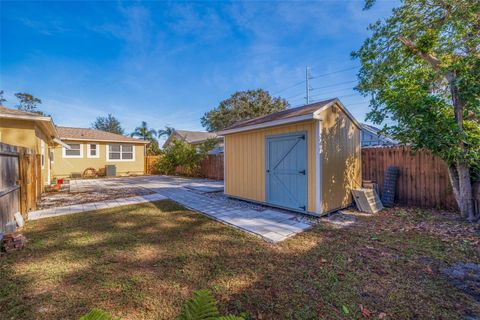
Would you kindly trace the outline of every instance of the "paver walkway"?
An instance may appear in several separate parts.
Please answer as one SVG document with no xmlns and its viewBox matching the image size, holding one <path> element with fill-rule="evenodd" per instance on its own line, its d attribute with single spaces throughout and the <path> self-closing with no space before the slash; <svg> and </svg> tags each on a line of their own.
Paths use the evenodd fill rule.
<svg viewBox="0 0 480 320">
<path fill-rule="evenodd" d="M 301 221 L 299 214 L 293 213 L 289 213 L 272 209 L 261 211 L 231 205 L 225 201 L 213 199 L 197 193 L 193 192 L 181 187 L 175 188 L 162 188 L 155 191 L 188 208 L 204 214 L 212 218 L 237 228 L 254 234 L 261 237 L 266 240 L 272 242 L 282 241 L 298 233 L 311 228 L 311 225 Z"/>
<path fill-rule="evenodd" d="M 52 217 L 83 212 L 116 207 L 126 205 L 155 201 L 167 199 L 166 197 L 159 194 L 150 194 L 150 195 L 116 199 L 111 200 L 80 204 L 73 205 L 61 207 L 44 209 L 44 210 L 33 211 L 28 214 L 29 220 L 36 220 L 44 218 Z"/>
<path fill-rule="evenodd" d="M 259 236 L 268 241 L 273 242 L 281 241 L 310 228 L 310 224 L 305 222 L 302 215 L 282 210 L 269 209 L 262 211 L 255 210 L 233 205 L 230 202 L 205 196 L 197 191 L 205 189 L 207 192 L 222 186 L 222 182 L 208 180 L 161 176 L 136 177 L 90 180 L 74 180 L 76 190 L 84 190 L 90 188 L 128 186 L 146 188 L 156 193 L 150 195 L 92 203 L 43 210 L 29 213 L 29 218 L 33 220 L 43 218 L 129 204 L 160 200 L 168 198 L 188 208 L 208 216 L 214 219 L 255 235 Z"/>
</svg>

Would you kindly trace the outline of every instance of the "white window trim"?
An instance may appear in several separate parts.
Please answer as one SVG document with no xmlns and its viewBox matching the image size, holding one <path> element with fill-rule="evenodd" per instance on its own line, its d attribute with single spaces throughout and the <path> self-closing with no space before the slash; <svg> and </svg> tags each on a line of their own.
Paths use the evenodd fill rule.
<svg viewBox="0 0 480 320">
<path fill-rule="evenodd" d="M 110 144 L 107 144 L 106 147 L 106 161 L 109 162 L 134 162 L 135 160 L 135 145 L 133 144 L 123 143 L 119 143 L 114 145 L 121 145 L 119 146 L 126 145 L 131 145 L 132 147 L 132 159 L 110 159 L 109 157 L 110 153 L 109 148 L 110 148 Z M 122 150 L 120 150 L 120 154 L 122 155 Z"/>
<path fill-rule="evenodd" d="M 79 143 L 78 143 L 80 146 L 80 155 L 78 156 L 66 155 L 66 148 L 64 147 L 62 147 L 62 158 L 83 158 L 83 144 Z M 73 144 L 78 144 L 76 143 L 70 143 Z M 69 143 L 66 144 L 70 145 Z"/>
<path fill-rule="evenodd" d="M 87 144 L 87 158 L 100 158 L 100 151 L 99 144 L 92 143 L 88 143 L 90 144 Z M 91 145 L 96 145 L 96 155 L 94 156 L 92 156 L 90 150 L 91 152 Z"/>
</svg>

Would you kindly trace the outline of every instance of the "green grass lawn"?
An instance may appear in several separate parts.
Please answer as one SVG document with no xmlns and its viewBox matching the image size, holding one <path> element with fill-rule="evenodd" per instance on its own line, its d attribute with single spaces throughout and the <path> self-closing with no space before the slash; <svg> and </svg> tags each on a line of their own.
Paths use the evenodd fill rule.
<svg viewBox="0 0 480 320">
<path fill-rule="evenodd" d="M 123 319 L 174 319 L 180 312 L 183 302 L 190 297 L 195 289 L 210 289 L 219 301 L 219 309 L 224 313 L 245 314 L 252 319 L 317 319 L 362 318 L 368 315 L 374 319 L 436 318 L 453 319 L 480 313 L 480 305 L 474 298 L 456 289 L 442 274 L 440 270 L 456 261 L 479 263 L 478 232 L 446 215 L 438 215 L 430 211 L 394 209 L 372 217 L 359 217 L 359 222 L 350 228 L 336 229 L 325 223 L 279 244 L 271 244 L 190 211 L 169 200 L 28 222 L 25 233 L 30 242 L 25 250 L 4 255 L 0 260 L 0 317 L 6 319 L 77 319 L 94 307 L 106 310 Z M 454 227 L 464 236 L 447 232 Z"/>
</svg>

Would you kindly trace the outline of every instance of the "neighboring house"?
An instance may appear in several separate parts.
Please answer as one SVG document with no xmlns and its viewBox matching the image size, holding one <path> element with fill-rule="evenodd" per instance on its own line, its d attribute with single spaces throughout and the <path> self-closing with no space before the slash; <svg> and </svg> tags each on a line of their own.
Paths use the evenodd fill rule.
<svg viewBox="0 0 480 320">
<path fill-rule="evenodd" d="M 37 176 L 41 181 L 42 188 L 52 183 L 54 177 L 77 177 L 83 173 L 85 169 L 90 168 L 97 170 L 104 169 L 106 165 L 116 165 L 116 175 L 135 175 L 144 173 L 144 158 L 146 141 L 106 132 L 92 129 L 61 127 L 54 125 L 52 118 L 33 113 L 8 108 L 0 106 L 0 141 L 7 144 L 29 148 L 36 154 L 40 156 L 41 172 Z"/>
<path fill-rule="evenodd" d="M 144 173 L 144 161 L 145 147 L 148 141 L 141 140 L 117 134 L 93 129 L 66 127 L 57 126 L 57 130 L 60 138 L 69 148 L 62 146 L 56 147 L 54 152 L 53 167 L 53 175 L 56 177 L 62 177 L 79 176 L 88 168 L 93 168 L 98 171 L 104 169 L 106 165 L 115 165 L 116 169 L 116 175 L 140 175 Z"/>
<path fill-rule="evenodd" d="M 352 202 L 351 189 L 361 186 L 361 126 L 337 98 L 307 105 L 240 122 L 218 133 L 224 137 L 225 150 L 224 157 L 224 192 L 228 196 L 311 214 L 322 215 L 349 206 Z"/>
<path fill-rule="evenodd" d="M 41 183 L 41 187 L 38 192 L 42 191 L 45 185 L 50 184 L 52 180 L 51 163 L 51 157 L 54 147 L 60 143 L 56 128 L 51 117 L 38 114 L 0 106 L 0 142 L 8 144 L 27 148 L 31 150 L 35 155 L 39 155 L 40 161 L 40 172 L 36 174 L 40 179 Z"/>
<path fill-rule="evenodd" d="M 167 147 L 174 139 L 180 140 L 192 145 L 197 145 L 205 142 L 209 139 L 216 139 L 217 141 L 215 148 L 210 151 L 209 154 L 221 154 L 224 150 L 223 137 L 218 136 L 217 133 L 213 132 L 190 131 L 184 130 L 178 130 L 174 129 L 172 133 L 168 138 L 163 145 L 163 148 Z"/>
<path fill-rule="evenodd" d="M 398 141 L 388 136 L 380 134 L 380 129 L 370 125 L 362 123 L 362 147 L 375 146 L 389 146 L 398 145 L 399 143 Z"/>
</svg>

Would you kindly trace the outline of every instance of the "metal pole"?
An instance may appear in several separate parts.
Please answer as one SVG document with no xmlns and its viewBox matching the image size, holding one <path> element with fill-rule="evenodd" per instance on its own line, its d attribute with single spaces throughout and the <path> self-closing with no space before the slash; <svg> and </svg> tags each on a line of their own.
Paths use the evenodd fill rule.
<svg viewBox="0 0 480 320">
<path fill-rule="evenodd" d="M 305 71 L 306 83 L 306 104 L 309 104 L 310 99 L 309 94 L 309 67 L 307 66 Z"/>
</svg>

